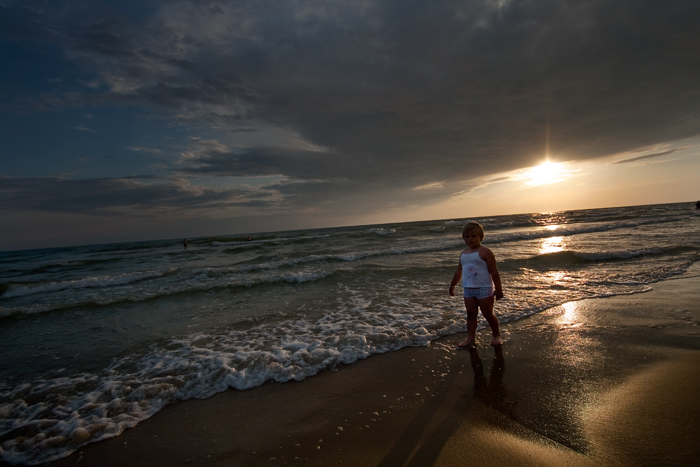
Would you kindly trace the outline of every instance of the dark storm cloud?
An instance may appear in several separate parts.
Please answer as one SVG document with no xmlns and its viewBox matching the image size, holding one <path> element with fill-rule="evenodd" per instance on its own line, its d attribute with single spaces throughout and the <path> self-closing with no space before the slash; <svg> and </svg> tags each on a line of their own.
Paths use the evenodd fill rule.
<svg viewBox="0 0 700 467">
<path fill-rule="evenodd" d="M 264 146 L 230 149 L 215 141 L 202 140 L 196 141 L 191 151 L 182 154 L 181 166 L 178 170 L 179 175 L 251 177 L 276 176 L 283 175 L 292 179 L 306 180 L 321 179 L 333 179 L 344 178 L 343 167 L 346 163 L 336 153 L 319 150 L 299 149 L 291 147 L 277 146 Z"/>
<path fill-rule="evenodd" d="M 132 177 L 71 180 L 52 178 L 20 179 L 0 178 L 0 195 L 3 200 L 2 209 L 102 214 L 114 213 L 126 209 L 131 213 L 146 212 L 153 209 L 176 209 L 238 207 L 268 207 L 272 203 L 266 199 L 271 193 L 262 193 L 251 190 L 216 190 L 193 186 L 183 180 L 163 181 L 151 176 Z"/>
<path fill-rule="evenodd" d="M 104 4 L 80 2 L 80 9 L 47 2 L 29 10 L 24 3 L 8 3 L 3 10 L 32 31 L 14 27 L 3 33 L 6 40 L 18 37 L 51 38 L 73 62 L 95 74 L 103 87 L 98 99 L 176 112 L 183 122 L 210 122 L 237 134 L 264 134 L 265 128 L 277 128 L 299 137 L 305 144 L 271 144 L 263 141 L 244 147 L 201 150 L 176 169 L 181 176 L 283 176 L 292 181 L 269 188 L 302 206 L 330 200 L 353 199 L 371 205 L 418 196 L 410 188 L 431 183 L 448 184 L 533 165 L 543 160 L 547 138 L 552 158 L 563 160 L 581 160 L 624 152 L 700 134 L 700 76 L 700 2 L 643 0 L 621 2 L 613 0 L 469 1 L 295 1 L 261 2 L 211 0 Z M 433 196 L 450 196 L 450 190 L 437 190 Z"/>
</svg>

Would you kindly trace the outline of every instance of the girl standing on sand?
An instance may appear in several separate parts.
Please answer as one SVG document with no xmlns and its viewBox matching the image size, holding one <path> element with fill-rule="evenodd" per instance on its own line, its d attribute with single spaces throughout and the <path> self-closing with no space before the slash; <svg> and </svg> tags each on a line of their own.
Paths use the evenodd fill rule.
<svg viewBox="0 0 700 467">
<path fill-rule="evenodd" d="M 497 346 L 502 344 L 500 333 L 499 322 L 493 311 L 494 301 L 503 298 L 502 286 L 494 255 L 491 250 L 481 245 L 484 235 L 483 226 L 474 222 L 467 222 L 462 231 L 462 235 L 467 247 L 461 254 L 459 263 L 454 273 L 449 290 L 449 295 L 454 296 L 454 289 L 461 278 L 463 280 L 464 294 L 464 301 L 467 313 L 467 339 L 459 344 L 457 348 L 474 348 L 478 314 L 479 309 L 491 328 L 493 335 L 491 346 Z"/>
</svg>

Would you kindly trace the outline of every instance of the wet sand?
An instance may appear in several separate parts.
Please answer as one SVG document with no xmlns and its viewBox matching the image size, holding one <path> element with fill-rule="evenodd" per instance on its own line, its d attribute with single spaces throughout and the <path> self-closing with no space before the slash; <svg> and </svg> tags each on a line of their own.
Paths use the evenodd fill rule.
<svg viewBox="0 0 700 467">
<path fill-rule="evenodd" d="M 500 351 L 488 346 L 488 331 L 479 331 L 477 351 L 454 350 L 464 334 L 445 337 L 427 348 L 412 348 L 373 357 L 302 381 L 283 384 L 269 384 L 247 391 L 230 390 L 206 400 L 193 400 L 174 404 L 119 437 L 87 446 L 50 466 L 248 466 L 271 465 L 354 466 L 453 466 L 515 465 L 530 466 L 654 466 L 663 465 L 688 466 L 700 464 L 700 297 L 700 276 L 655 284 L 653 291 L 635 295 L 572 302 L 532 317 L 502 326 L 506 342 Z M 700 275 L 700 266 L 689 271 Z"/>
</svg>

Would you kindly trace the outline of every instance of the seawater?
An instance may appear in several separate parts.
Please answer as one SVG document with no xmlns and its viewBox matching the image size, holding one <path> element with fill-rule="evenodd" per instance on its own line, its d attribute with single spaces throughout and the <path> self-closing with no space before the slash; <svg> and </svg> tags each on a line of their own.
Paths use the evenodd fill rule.
<svg viewBox="0 0 700 467">
<path fill-rule="evenodd" d="M 649 291 L 655 282 L 686 275 L 689 267 L 700 258 L 699 219 L 692 203 L 515 215 L 254 234 L 189 239 L 185 250 L 181 239 L 8 252 L 0 252 L 0 455 L 5 462 L 38 464 L 65 456 L 87 443 L 115 436 L 178 400 L 209 397 L 228 388 L 244 390 L 266 383 L 304 379 L 324 370 L 409 346 L 427 346 L 436 338 L 465 331 L 463 301 L 446 293 L 462 247 L 461 228 L 468 219 L 482 223 L 487 234 L 483 243 L 495 253 L 504 285 L 505 298 L 497 302 L 496 311 L 502 323 L 517 320 L 569 301 Z"/>
</svg>

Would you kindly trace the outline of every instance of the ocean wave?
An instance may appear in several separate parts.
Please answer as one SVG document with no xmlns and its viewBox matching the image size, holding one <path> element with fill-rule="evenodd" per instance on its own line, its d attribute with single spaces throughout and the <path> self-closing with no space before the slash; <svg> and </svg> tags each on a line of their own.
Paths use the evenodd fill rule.
<svg viewBox="0 0 700 467">
<path fill-rule="evenodd" d="M 623 259 L 628 259 L 636 257 L 651 255 L 659 255 L 665 253 L 663 249 L 655 248 L 643 248 L 645 249 L 616 251 L 608 252 L 607 251 L 590 253 L 575 252 L 576 257 L 580 258 L 586 261 L 595 262 Z"/>
<path fill-rule="evenodd" d="M 510 229 L 529 229 L 554 225 L 575 229 L 588 228 L 598 229 L 600 225 L 607 225 L 611 229 L 640 225 L 673 222 L 691 218 L 690 214 L 676 215 L 656 215 L 640 216 L 638 212 L 631 213 L 623 212 L 617 208 L 608 214 L 601 214 L 601 210 L 587 211 L 571 211 L 540 214 L 526 214 L 494 217 L 496 218 L 454 219 L 443 222 L 446 227 L 462 226 L 469 220 L 473 220 L 482 224 L 487 231 Z M 597 232 L 606 230 L 593 230 Z"/>
<path fill-rule="evenodd" d="M 166 273 L 154 271 L 144 271 L 146 272 L 126 273 L 114 276 L 96 276 L 66 281 L 49 282 L 34 284 L 9 284 L 7 290 L 0 298 L 4 299 L 50 292 L 56 292 L 70 289 L 101 288 L 127 284 L 163 276 Z"/>
<path fill-rule="evenodd" d="M 650 265 L 625 272 L 610 272 L 605 268 L 595 269 L 591 268 L 548 271 L 541 271 L 525 267 L 520 269 L 522 276 L 519 283 L 513 287 L 518 290 L 530 290 L 545 291 L 560 288 L 565 291 L 568 300 L 574 300 L 582 298 L 592 298 L 623 294 L 629 292 L 628 288 L 633 287 L 632 292 L 640 291 L 634 287 L 642 287 L 645 291 L 650 284 L 670 279 L 675 276 L 684 274 L 698 259 L 691 259 L 661 266 L 655 265 Z"/>
<path fill-rule="evenodd" d="M 94 259 L 74 260 L 57 263 L 45 264 L 40 265 L 33 268 L 28 267 L 26 263 L 22 265 L 25 269 L 9 269 L 5 272 L 12 274 L 17 273 L 23 275 L 53 273 L 57 273 L 66 270 L 71 270 L 83 267 L 91 267 L 122 261 L 122 258 L 105 258 L 103 259 Z"/>
<path fill-rule="evenodd" d="M 255 241 L 251 240 L 249 241 L 245 240 L 241 241 L 235 240 L 229 241 L 212 241 L 211 244 L 213 246 L 223 246 L 227 247 L 238 246 L 246 246 L 259 245 L 265 242 L 261 241 Z"/>
<path fill-rule="evenodd" d="M 151 241 L 146 241 L 123 243 L 100 244 L 96 245 L 89 245 L 78 247 L 79 249 L 89 253 L 98 253 L 102 254 L 106 253 L 123 252 L 140 252 L 143 250 L 151 250 L 159 248 L 166 244 L 182 244 L 181 240 L 155 240 Z M 70 248 L 64 247 L 64 251 Z"/>
<path fill-rule="evenodd" d="M 623 260 L 650 255 L 660 255 L 665 253 L 664 249 L 652 248 L 644 248 L 646 249 L 632 250 L 612 251 L 592 252 L 590 253 L 566 250 L 552 253 L 547 253 L 521 260 L 515 260 L 516 262 L 535 263 L 539 263 L 547 265 L 560 265 L 563 267 L 570 264 L 577 264 L 606 262 L 618 260 Z"/>
<path fill-rule="evenodd" d="M 109 292 L 105 291 L 89 296 L 77 297 L 73 296 L 68 300 L 43 301 L 39 303 L 23 304 L 15 306 L 0 306 L 0 318 L 5 318 L 63 311 L 79 307 L 92 306 L 108 306 L 120 303 L 136 303 L 170 296 L 183 295 L 220 289 L 241 287 L 248 288 L 263 284 L 286 283 L 298 284 L 317 281 L 337 273 L 337 269 L 310 270 L 291 272 L 280 272 L 275 275 L 263 275 L 253 276 L 246 274 L 226 275 L 222 274 L 212 277 L 204 268 L 189 277 L 153 288 L 145 288 L 138 290 L 132 288 Z"/>
<path fill-rule="evenodd" d="M 453 238 L 440 237 L 439 239 L 429 240 L 423 240 L 398 246 L 390 246 L 379 248 L 346 252 L 310 255 L 277 262 L 271 262 L 246 266 L 245 270 L 266 269 L 272 269 L 310 262 L 339 261 L 356 261 L 371 257 L 421 253 L 451 249 L 463 246 L 463 240 L 457 237 Z M 651 220 L 636 222 L 617 223 L 612 225 L 602 225 L 574 227 L 570 226 L 552 231 L 546 229 L 534 231 L 525 231 L 488 234 L 484 240 L 483 244 L 495 244 L 560 236 L 571 236 L 588 233 L 602 232 L 641 225 L 676 221 L 686 219 L 688 216 L 681 216 L 670 219 Z M 581 255 L 582 260 L 587 260 L 587 254 L 591 260 L 596 260 L 597 253 L 575 253 Z M 650 254 L 651 250 L 639 250 L 630 253 L 630 257 L 642 254 Z M 623 252 L 605 253 L 621 258 L 628 253 Z"/>
<path fill-rule="evenodd" d="M 5 282 L 0 288 L 0 303 L 9 299 L 44 293 L 60 293 L 83 290 L 101 290 L 100 294 L 89 296 L 79 295 L 66 298 L 44 300 L 28 304 L 0 307 L 0 317 L 48 312 L 89 305 L 103 306 L 126 301 L 137 302 L 164 296 L 208 290 L 224 287 L 251 287 L 262 283 L 285 282 L 313 282 L 334 273 L 337 267 L 331 264 L 335 262 L 348 263 L 379 256 L 428 253 L 462 247 L 462 239 L 443 236 L 441 237 L 396 245 L 342 252 L 330 252 L 261 262 L 258 257 L 251 263 L 232 266 L 209 267 L 192 270 L 149 271 L 111 276 L 97 276 L 67 281 L 46 282 L 33 284 Z M 668 250 L 651 249 L 629 250 L 606 252 L 587 252 L 567 251 L 526 259 L 551 265 L 576 264 L 627 259 L 660 253 L 675 254 L 695 250 L 694 246 L 685 247 L 679 246 Z M 544 229 L 530 232 L 515 232 L 497 233 L 486 237 L 484 244 L 496 244 L 520 240 L 572 235 L 631 227 L 630 222 L 624 224 L 570 227 L 553 231 Z M 138 283 L 150 279 L 157 280 L 152 285 L 134 288 Z M 658 222 L 678 221 L 687 217 L 679 216 L 672 219 L 664 218 Z M 650 219 L 634 225 L 656 223 Z M 159 281 L 168 275 L 166 282 Z M 292 271 L 284 271 L 290 268 L 297 268 Z M 127 285 L 131 287 L 127 290 L 122 288 Z"/>
<path fill-rule="evenodd" d="M 395 246 L 354 251 L 317 254 L 288 258 L 282 260 L 261 262 L 256 261 L 250 264 L 202 269 L 212 273 L 222 272 L 233 272 L 240 273 L 267 270 L 275 270 L 293 266 L 314 263 L 353 262 L 372 257 L 418 253 L 437 251 L 454 248 L 461 245 L 462 240 L 454 239 L 441 239 L 436 241 L 423 241 L 412 243 L 402 246 Z"/>
<path fill-rule="evenodd" d="M 422 253 L 456 248 L 462 245 L 462 239 L 441 239 L 427 240 L 396 246 L 363 250 L 310 255 L 280 260 L 229 267 L 205 268 L 193 273 L 211 273 L 215 274 L 246 273 L 267 270 L 277 270 L 293 266 L 311 263 L 352 262 L 372 257 Z M 99 276 L 69 281 L 63 281 L 29 285 L 10 284 L 0 298 L 4 299 L 45 292 L 54 292 L 62 290 L 114 286 L 159 277 L 165 273 L 154 271 L 124 274 L 117 276 Z M 497 244 L 529 239 L 535 239 L 559 236 L 570 236 L 633 227 L 641 225 L 675 221 L 684 219 L 688 216 L 680 216 L 675 218 L 653 219 L 604 225 L 573 227 L 567 226 L 561 229 L 497 233 L 486 236 L 484 244 Z M 547 255 L 541 261 L 591 262 L 618 259 L 626 259 L 643 255 L 658 254 L 663 251 L 656 249 L 642 249 L 627 251 L 591 253 L 577 252 L 563 252 Z"/>
<path fill-rule="evenodd" d="M 260 239 L 253 239 L 249 240 L 245 239 L 241 240 L 240 239 L 224 240 L 215 240 L 211 241 L 211 246 L 223 246 L 227 247 L 238 246 L 245 246 L 269 244 L 280 244 L 294 242 L 300 242 L 326 238 L 330 238 L 330 234 L 320 234 L 320 235 L 285 237 L 276 237 Z"/>
<path fill-rule="evenodd" d="M 497 233 L 491 234 L 487 233 L 483 243 L 500 243 L 560 236 L 570 236 L 591 233 L 606 232 L 619 229 L 630 228 L 646 225 L 660 224 L 687 220 L 689 216 L 670 216 L 668 217 L 643 219 L 632 221 L 609 223 L 605 223 L 583 226 L 574 224 L 562 225 L 560 229 L 552 230 L 547 229 Z"/>
<path fill-rule="evenodd" d="M 392 228 L 371 228 L 367 230 L 368 233 L 372 233 L 380 235 L 385 235 L 392 234 L 396 233 L 396 229 Z"/>
</svg>

